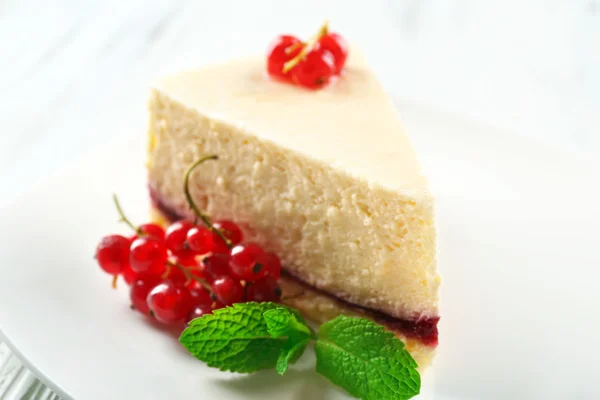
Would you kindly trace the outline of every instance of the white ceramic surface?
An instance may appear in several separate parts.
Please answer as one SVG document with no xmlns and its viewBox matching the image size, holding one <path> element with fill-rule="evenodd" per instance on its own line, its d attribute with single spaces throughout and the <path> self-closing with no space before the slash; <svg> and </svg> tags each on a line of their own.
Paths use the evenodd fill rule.
<svg viewBox="0 0 600 400">
<path fill-rule="evenodd" d="M 600 286 L 598 233 L 600 226 L 598 174 L 590 164 L 531 142 L 408 104 L 400 104 L 403 117 L 438 199 L 439 261 L 444 278 L 439 355 L 424 377 L 421 399 L 590 399 L 600 394 L 600 383 L 595 374 L 600 363 L 597 335 L 600 328 L 599 300 Z M 26 364 L 65 399 L 156 399 L 175 398 L 334 399 L 346 396 L 313 372 L 310 353 L 282 379 L 271 371 L 243 377 L 212 370 L 186 354 L 171 333 L 161 330 L 128 308 L 126 287 L 110 290 L 110 278 L 101 272 L 92 258 L 96 242 L 104 233 L 126 230 L 116 223 L 117 217 L 111 202 L 111 192 L 116 192 L 134 222 L 147 220 L 147 203 L 143 162 L 144 145 L 141 137 L 84 158 L 78 164 L 47 181 L 0 212 L 0 277 L 0 338 L 5 339 Z"/>
</svg>

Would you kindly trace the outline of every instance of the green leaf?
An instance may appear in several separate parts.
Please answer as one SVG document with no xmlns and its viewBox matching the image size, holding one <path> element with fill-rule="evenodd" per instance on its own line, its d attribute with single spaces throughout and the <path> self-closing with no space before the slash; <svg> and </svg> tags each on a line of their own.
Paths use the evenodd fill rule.
<svg viewBox="0 0 600 400">
<path fill-rule="evenodd" d="M 312 331 L 306 324 L 303 318 L 300 321 L 296 311 L 285 307 L 280 307 L 266 311 L 263 315 L 268 328 L 269 333 L 276 338 L 286 338 L 276 365 L 277 372 L 282 375 L 287 371 L 289 364 L 293 364 L 302 354 L 308 342 L 314 335 Z"/>
<path fill-rule="evenodd" d="M 269 333 L 276 338 L 280 337 L 301 336 L 310 336 L 313 334 L 304 321 L 299 321 L 295 313 L 287 308 L 280 307 L 266 311 L 263 315 L 267 325 Z"/>
<path fill-rule="evenodd" d="M 205 362 L 210 366 L 229 371 L 246 373 L 275 367 L 277 363 L 284 341 L 270 336 L 263 314 L 267 311 L 281 306 L 270 302 L 260 303 L 250 302 L 248 303 L 235 304 L 231 307 L 216 310 L 211 314 L 193 320 L 182 334 L 179 340 L 186 349 L 198 359 Z"/>
<path fill-rule="evenodd" d="M 366 319 L 340 316 L 320 326 L 316 344 L 317 370 L 335 384 L 345 389 L 354 396 L 367 400 L 408 399 L 418 394 L 420 390 L 420 376 L 416 369 L 417 365 L 414 360 L 404 348 L 404 344 L 392 334 L 379 325 Z"/>
<path fill-rule="evenodd" d="M 304 352 L 306 346 L 310 340 L 309 336 L 303 339 L 299 340 L 295 340 L 289 339 L 284 342 L 282 349 L 276 364 L 276 370 L 279 375 L 284 375 L 290 365 L 296 362 Z"/>
</svg>

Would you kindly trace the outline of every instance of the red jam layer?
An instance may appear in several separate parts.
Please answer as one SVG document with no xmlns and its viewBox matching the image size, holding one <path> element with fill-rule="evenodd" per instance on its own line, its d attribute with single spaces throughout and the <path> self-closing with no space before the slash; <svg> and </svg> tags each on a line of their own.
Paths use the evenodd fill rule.
<svg viewBox="0 0 600 400">
<path fill-rule="evenodd" d="M 420 340 L 423 344 L 434 347 L 438 345 L 438 330 L 437 325 L 439 321 L 440 317 L 421 317 L 413 319 L 401 319 L 382 312 L 377 310 L 351 303 L 321 289 L 311 286 L 297 277 L 291 275 L 289 272 L 283 271 L 286 277 L 291 278 L 299 284 L 304 286 L 319 293 L 335 299 L 340 302 L 354 308 L 358 309 L 367 314 L 376 321 L 393 331 L 399 331 L 408 337 L 414 338 Z M 154 189 L 150 188 L 150 196 L 153 206 L 158 209 L 165 218 L 172 222 L 186 218 L 169 207 L 161 199 Z"/>
<path fill-rule="evenodd" d="M 374 309 L 366 307 L 349 302 L 321 289 L 315 287 L 308 284 L 299 278 L 290 274 L 288 270 L 281 273 L 287 278 L 294 280 L 296 283 L 320 294 L 326 296 L 333 298 L 337 301 L 351 308 L 357 309 L 368 315 L 373 319 L 393 331 L 399 331 L 408 337 L 419 339 L 423 344 L 434 347 L 438 345 L 438 330 L 437 325 L 439 321 L 440 317 L 423 317 L 412 320 L 398 318 Z"/>
</svg>

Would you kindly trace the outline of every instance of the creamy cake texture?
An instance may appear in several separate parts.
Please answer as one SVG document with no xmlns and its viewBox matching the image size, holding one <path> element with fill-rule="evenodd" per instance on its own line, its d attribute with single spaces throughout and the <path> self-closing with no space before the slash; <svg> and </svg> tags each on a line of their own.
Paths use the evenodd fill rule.
<svg viewBox="0 0 600 400">
<path fill-rule="evenodd" d="M 192 216 L 183 193 L 182 178 L 187 167 L 202 155 L 217 154 L 220 160 L 205 163 L 192 175 L 191 192 L 197 204 L 215 218 L 235 220 L 242 227 L 246 239 L 280 255 L 286 274 L 283 293 L 297 292 L 295 305 L 317 321 L 319 306 L 323 314 L 360 313 L 380 321 L 410 340 L 422 361 L 437 343 L 438 291 L 440 281 L 436 264 L 436 239 L 432 195 L 393 105 L 357 51 L 351 51 L 343 77 L 318 92 L 275 81 L 266 76 L 263 57 L 248 58 L 183 73 L 160 80 L 151 91 L 148 170 L 151 195 L 162 216 L 171 219 Z"/>
</svg>

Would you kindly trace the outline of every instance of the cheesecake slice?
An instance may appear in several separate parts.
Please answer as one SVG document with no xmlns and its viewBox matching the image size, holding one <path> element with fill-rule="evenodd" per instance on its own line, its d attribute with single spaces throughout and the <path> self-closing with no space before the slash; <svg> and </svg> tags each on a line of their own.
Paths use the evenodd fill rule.
<svg viewBox="0 0 600 400">
<path fill-rule="evenodd" d="M 300 309 L 309 318 L 321 322 L 341 313 L 365 316 L 384 324 L 401 338 L 421 365 L 426 364 L 437 344 L 438 300 L 439 277 L 436 264 L 436 236 L 432 196 L 394 105 L 357 51 L 351 51 L 343 75 L 329 86 L 315 91 L 273 80 L 266 75 L 264 57 L 246 58 L 166 77 L 156 83 L 151 93 L 149 135 L 149 186 L 156 216 L 166 220 L 193 218 L 182 189 L 182 177 L 187 167 L 203 155 L 216 154 L 220 160 L 205 163 L 192 175 L 191 192 L 197 204 L 215 219 L 231 219 L 242 227 L 246 241 L 255 242 L 280 256 L 284 269 L 282 301 Z"/>
</svg>

